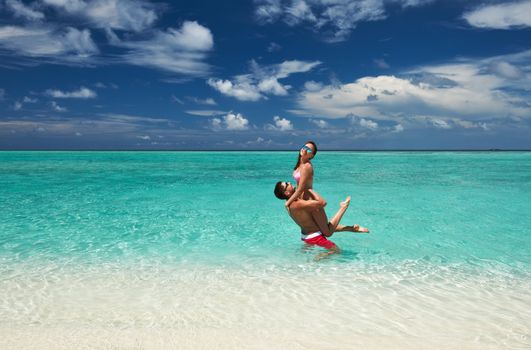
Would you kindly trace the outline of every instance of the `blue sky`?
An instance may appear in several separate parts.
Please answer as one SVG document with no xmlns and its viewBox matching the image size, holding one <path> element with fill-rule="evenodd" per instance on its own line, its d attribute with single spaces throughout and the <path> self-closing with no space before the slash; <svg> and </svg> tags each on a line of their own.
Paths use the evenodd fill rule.
<svg viewBox="0 0 531 350">
<path fill-rule="evenodd" d="M 0 0 L 0 149 L 292 149 L 311 138 L 323 149 L 531 149 L 531 1 L 385 0 L 291 0 L 150 2 L 137 0 Z"/>
</svg>

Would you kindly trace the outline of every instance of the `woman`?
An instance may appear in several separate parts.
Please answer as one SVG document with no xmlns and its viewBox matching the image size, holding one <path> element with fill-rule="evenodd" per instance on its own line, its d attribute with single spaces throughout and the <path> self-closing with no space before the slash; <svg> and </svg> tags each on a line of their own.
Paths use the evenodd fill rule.
<svg viewBox="0 0 531 350">
<path fill-rule="evenodd" d="M 300 149 L 298 159 L 293 172 L 293 176 L 297 182 L 297 189 L 285 204 L 287 208 L 295 200 L 299 198 L 308 190 L 313 188 L 313 168 L 311 162 L 310 162 L 317 153 L 317 148 L 316 144 L 312 141 L 307 141 L 304 146 Z"/>
<path fill-rule="evenodd" d="M 321 197 L 313 189 L 313 168 L 311 161 L 315 156 L 317 152 L 317 147 L 314 141 L 307 141 L 299 151 L 298 159 L 293 172 L 293 176 L 297 182 L 297 187 L 295 191 L 286 202 L 286 207 L 288 210 L 291 203 L 301 197 L 312 197 L 317 199 Z M 326 215 L 323 210 L 322 213 L 314 217 L 318 223 L 320 228 L 324 230 L 326 226 L 331 231 L 330 235 L 335 231 L 369 232 L 367 228 L 360 227 L 358 224 L 351 226 L 344 226 L 340 225 L 337 227 L 326 220 Z M 344 202 L 347 208 L 350 202 L 350 197 Z"/>
</svg>

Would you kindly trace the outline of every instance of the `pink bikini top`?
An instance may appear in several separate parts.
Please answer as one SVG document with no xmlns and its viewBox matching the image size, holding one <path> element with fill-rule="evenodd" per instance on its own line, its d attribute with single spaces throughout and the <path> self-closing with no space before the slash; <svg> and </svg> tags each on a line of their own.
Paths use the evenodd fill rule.
<svg viewBox="0 0 531 350">
<path fill-rule="evenodd" d="M 299 182 L 301 177 L 300 172 L 299 170 L 295 171 L 294 170 L 293 175 L 294 179 L 298 182 L 297 183 Z"/>
</svg>

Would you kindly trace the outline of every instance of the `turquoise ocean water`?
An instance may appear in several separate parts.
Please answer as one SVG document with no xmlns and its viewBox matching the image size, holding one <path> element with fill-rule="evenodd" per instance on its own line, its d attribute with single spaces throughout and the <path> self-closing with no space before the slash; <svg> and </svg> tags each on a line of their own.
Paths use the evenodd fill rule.
<svg viewBox="0 0 531 350">
<path fill-rule="evenodd" d="M 371 234 L 336 233 L 332 239 L 342 248 L 343 254 L 321 262 L 312 262 L 319 249 L 302 249 L 298 228 L 285 213 L 283 202 L 272 195 L 275 182 L 289 180 L 297 152 L 0 152 L 0 287 L 4 293 L 0 304 L 1 328 L 13 335 L 6 344 L 14 348 L 23 344 L 25 327 L 65 326 L 61 300 L 76 300 L 80 293 L 63 294 L 66 285 L 76 285 L 81 290 L 103 287 L 123 292 L 136 286 L 143 297 L 167 298 L 169 305 L 145 302 L 142 309 L 99 322 L 107 330 L 120 321 L 122 331 L 146 326 L 137 322 L 144 320 L 153 328 L 163 319 L 200 330 L 217 329 L 213 310 L 203 310 L 200 301 L 185 318 L 175 305 L 184 292 L 165 294 L 167 284 L 204 288 L 215 287 L 229 294 L 202 296 L 203 300 L 232 298 L 242 290 L 247 292 L 256 313 L 262 312 L 265 321 L 276 319 L 260 308 L 263 288 L 270 288 L 288 305 L 306 305 L 300 291 L 344 298 L 344 308 L 358 306 L 353 299 L 379 290 L 382 300 L 371 300 L 375 305 L 360 322 L 382 316 L 382 322 L 393 317 L 380 315 L 384 306 L 396 305 L 392 293 L 416 296 L 420 302 L 409 305 L 420 315 L 432 307 L 444 310 L 461 285 L 464 295 L 477 293 L 482 309 L 496 294 L 509 298 L 497 309 L 486 309 L 484 318 L 477 316 L 473 299 L 455 309 L 464 310 L 460 320 L 475 327 L 460 338 L 465 345 L 529 347 L 531 316 L 524 306 L 530 301 L 528 292 L 531 282 L 531 152 L 319 152 L 313 161 L 315 174 L 314 187 L 328 202 L 326 211 L 331 216 L 348 194 L 353 198 L 342 224 L 358 223 L 371 229 Z M 72 318 L 80 328 L 87 319 L 106 318 L 94 310 L 113 308 L 90 294 L 82 296 L 83 309 L 71 304 L 70 311 L 84 317 Z M 379 332 L 387 337 L 428 337 L 435 326 L 415 335 L 414 326 L 397 313 L 395 325 Z M 131 279 L 148 275 L 156 279 L 145 285 L 132 285 Z M 330 330 L 349 321 L 347 314 L 330 321 Z M 294 283 L 292 291 L 285 291 L 277 278 Z M 158 317 L 168 305 L 175 307 L 175 314 Z M 203 312 L 211 316 L 202 322 L 189 315 Z M 505 315 L 506 326 L 496 326 L 500 312 Z M 300 348 L 324 348 L 317 340 Z M 477 328 L 474 316 L 490 325 Z M 460 329 L 449 330 L 454 340 Z M 240 309 L 235 305 L 230 314 L 237 315 Z M 68 338 L 64 344 L 74 344 L 77 340 Z M 118 275 L 124 277 L 120 284 L 115 284 Z M 111 331 L 107 339 L 118 339 Z M 230 323 L 236 328 L 239 321 L 235 319 Z M 344 294 L 352 289 L 352 299 Z M 293 322 L 299 321 L 293 309 Z M 393 328 L 397 333 L 387 334 Z"/>
</svg>

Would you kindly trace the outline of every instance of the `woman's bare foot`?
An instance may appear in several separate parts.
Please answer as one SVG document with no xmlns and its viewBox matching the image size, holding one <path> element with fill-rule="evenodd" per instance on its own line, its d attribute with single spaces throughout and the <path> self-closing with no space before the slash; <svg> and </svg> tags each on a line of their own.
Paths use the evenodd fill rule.
<svg viewBox="0 0 531 350">
<path fill-rule="evenodd" d="M 357 224 L 353 225 L 353 232 L 357 232 L 368 233 L 369 231 L 368 229 Z"/>
<path fill-rule="evenodd" d="M 342 202 L 340 202 L 340 206 L 343 207 L 348 207 L 350 203 L 351 199 L 351 197 L 349 196 Z"/>
</svg>

